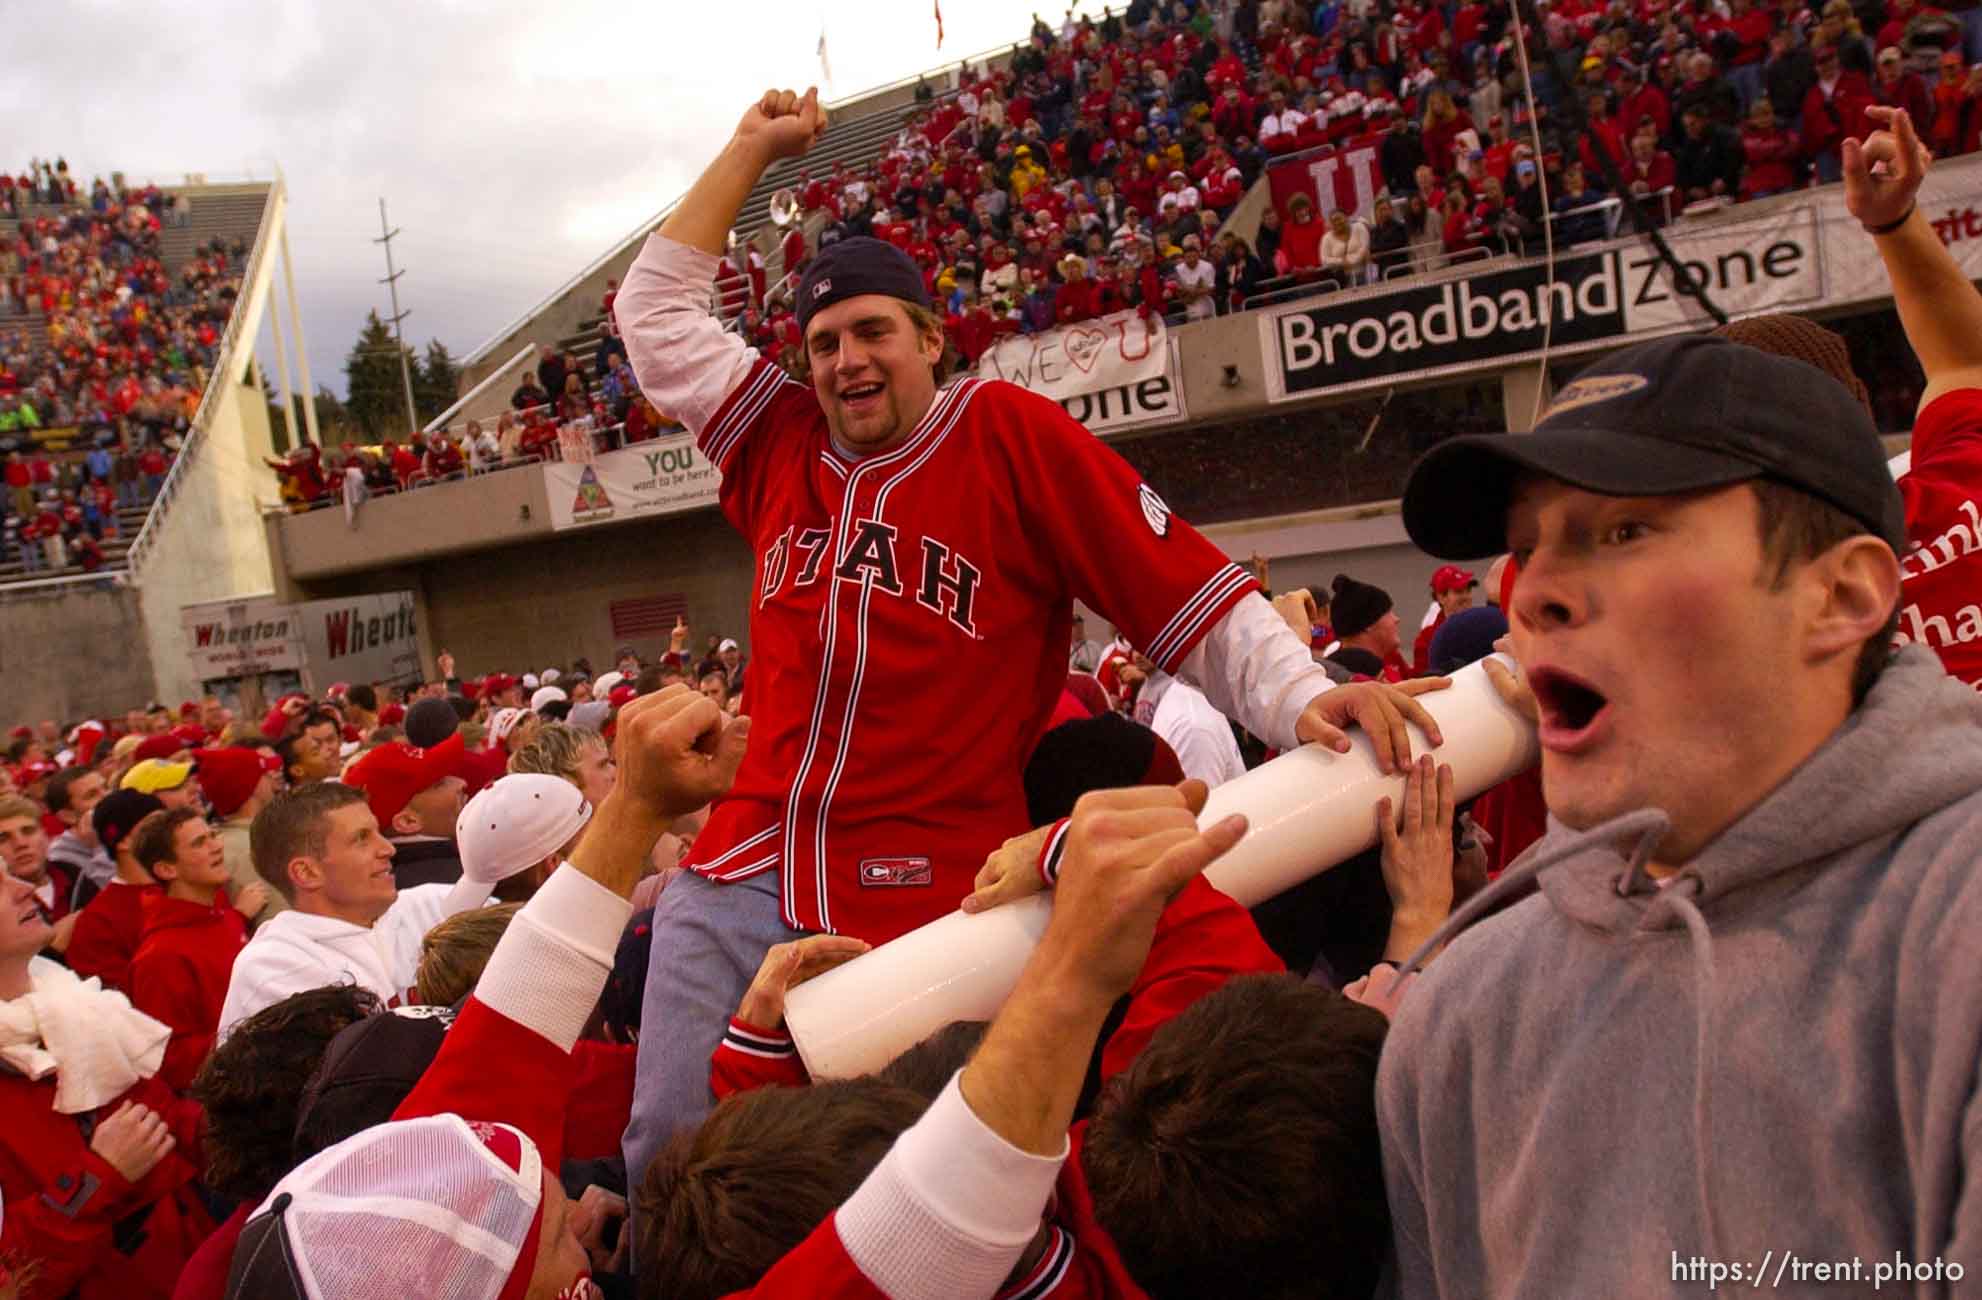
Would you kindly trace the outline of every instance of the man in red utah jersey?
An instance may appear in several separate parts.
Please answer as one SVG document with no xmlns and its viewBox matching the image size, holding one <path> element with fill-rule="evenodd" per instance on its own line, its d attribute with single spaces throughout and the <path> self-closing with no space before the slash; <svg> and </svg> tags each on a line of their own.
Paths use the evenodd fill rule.
<svg viewBox="0 0 1982 1300">
<path fill-rule="evenodd" d="M 940 388 L 944 334 L 915 263 L 886 241 L 852 237 L 827 246 L 805 268 L 796 301 L 807 387 L 723 328 L 710 309 L 711 278 L 745 197 L 772 161 L 805 153 L 826 128 L 815 93 L 769 92 L 744 114 L 732 139 L 630 267 L 613 309 L 643 393 L 683 420 L 722 475 L 721 508 L 758 554 L 747 699 L 756 730 L 733 791 L 718 804 L 656 912 L 643 1021 L 669 1030 L 643 1037 L 627 1153 L 629 1171 L 642 1170 L 662 1141 L 709 1109 L 708 1058 L 767 949 L 805 932 L 835 932 L 878 944 L 954 910 L 993 851 L 1028 828 L 1021 773 L 1063 687 L 1071 611 L 1076 600 L 1108 616 L 1156 666 L 1199 687 L 1217 708 L 1278 749 L 1315 741 L 1346 749 L 1345 726 L 1362 725 L 1385 764 L 1408 755 L 1407 717 L 1439 741 L 1428 715 L 1404 692 L 1373 683 L 1336 687 L 1258 591 L 1257 582 L 1179 518 L 1129 466 L 1052 401 L 1005 383 L 964 378 Z"/>
</svg>

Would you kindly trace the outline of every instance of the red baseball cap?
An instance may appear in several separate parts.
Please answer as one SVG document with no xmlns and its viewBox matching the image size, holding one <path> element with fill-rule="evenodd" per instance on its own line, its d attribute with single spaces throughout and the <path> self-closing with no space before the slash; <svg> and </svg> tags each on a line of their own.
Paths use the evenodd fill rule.
<svg viewBox="0 0 1982 1300">
<path fill-rule="evenodd" d="M 181 751 L 191 747 L 189 743 L 173 732 L 167 732 L 149 736 L 132 751 L 133 764 L 149 759 L 167 760 Z"/>
<path fill-rule="evenodd" d="M 482 691 L 486 694 L 492 695 L 521 684 L 520 678 L 502 673 L 492 673 L 483 679 Z"/>
<path fill-rule="evenodd" d="M 1477 585 L 1477 578 L 1473 573 L 1456 565 L 1446 565 L 1439 568 L 1432 576 L 1430 584 L 1433 594 L 1443 594 L 1464 590 Z"/>
<path fill-rule="evenodd" d="M 209 737 L 204 728 L 194 723 L 186 723 L 174 728 L 168 734 L 179 740 L 187 747 L 195 747 L 203 745 Z"/>
<path fill-rule="evenodd" d="M 451 776 L 460 776 L 466 745 L 459 731 L 437 745 L 423 749 L 401 741 L 378 746 L 361 756 L 344 774 L 344 783 L 364 791 L 368 805 L 382 828 L 388 826 L 394 816 L 414 797 Z"/>
<path fill-rule="evenodd" d="M 18 784 L 27 785 L 52 775 L 58 770 L 55 764 L 45 759 L 34 759 L 23 763 L 15 769 L 15 778 Z"/>
<path fill-rule="evenodd" d="M 196 754 L 196 778 L 215 815 L 226 818 L 243 806 L 253 794 L 264 773 L 280 772 L 282 763 L 276 755 L 239 747 L 200 749 Z"/>
<path fill-rule="evenodd" d="M 608 697 L 608 703 L 615 711 L 639 696 L 638 691 L 633 685 L 623 684 L 612 688 Z"/>
<path fill-rule="evenodd" d="M 383 726 L 396 725 L 403 723 L 406 713 L 404 706 L 398 703 L 391 703 L 381 707 L 378 717 L 379 724 Z"/>
</svg>

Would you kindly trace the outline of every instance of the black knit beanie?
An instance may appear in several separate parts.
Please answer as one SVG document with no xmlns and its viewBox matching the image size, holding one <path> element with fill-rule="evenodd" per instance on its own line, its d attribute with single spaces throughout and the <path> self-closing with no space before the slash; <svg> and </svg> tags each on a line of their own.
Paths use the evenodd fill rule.
<svg viewBox="0 0 1982 1300">
<path fill-rule="evenodd" d="M 1345 575 L 1337 575 L 1331 585 L 1333 594 L 1330 608 L 1332 628 L 1338 638 L 1346 639 L 1367 630 L 1393 608 L 1393 600 L 1383 589 L 1359 582 Z"/>
</svg>

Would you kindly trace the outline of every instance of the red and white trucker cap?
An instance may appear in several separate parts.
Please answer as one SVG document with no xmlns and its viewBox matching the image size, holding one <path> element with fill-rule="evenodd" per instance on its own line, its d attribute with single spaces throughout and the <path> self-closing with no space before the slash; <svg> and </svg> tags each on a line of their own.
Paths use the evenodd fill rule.
<svg viewBox="0 0 1982 1300">
<path fill-rule="evenodd" d="M 380 1124 L 315 1155 L 284 1178 L 245 1225 L 233 1258 L 226 1295 L 232 1300 L 353 1300 L 384 1295 L 420 1296 L 425 1300 L 522 1300 L 533 1272 L 541 1233 L 543 1168 L 536 1144 L 509 1125 L 442 1115 Z"/>
</svg>

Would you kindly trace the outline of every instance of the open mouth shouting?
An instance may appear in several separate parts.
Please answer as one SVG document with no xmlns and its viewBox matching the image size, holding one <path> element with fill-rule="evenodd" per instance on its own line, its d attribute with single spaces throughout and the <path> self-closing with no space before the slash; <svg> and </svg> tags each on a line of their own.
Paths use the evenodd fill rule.
<svg viewBox="0 0 1982 1300">
<path fill-rule="evenodd" d="M 842 405 L 851 412 L 864 414 L 879 408 L 885 385 L 876 381 L 850 385 L 843 389 L 840 394 Z"/>
<path fill-rule="evenodd" d="M 1610 702 L 1603 692 L 1585 679 L 1561 669 L 1544 666 L 1530 670 L 1529 681 L 1539 709 L 1539 740 L 1544 749 L 1565 755 L 1585 752 L 1599 742 L 1608 729 L 1610 717 Z"/>
</svg>

